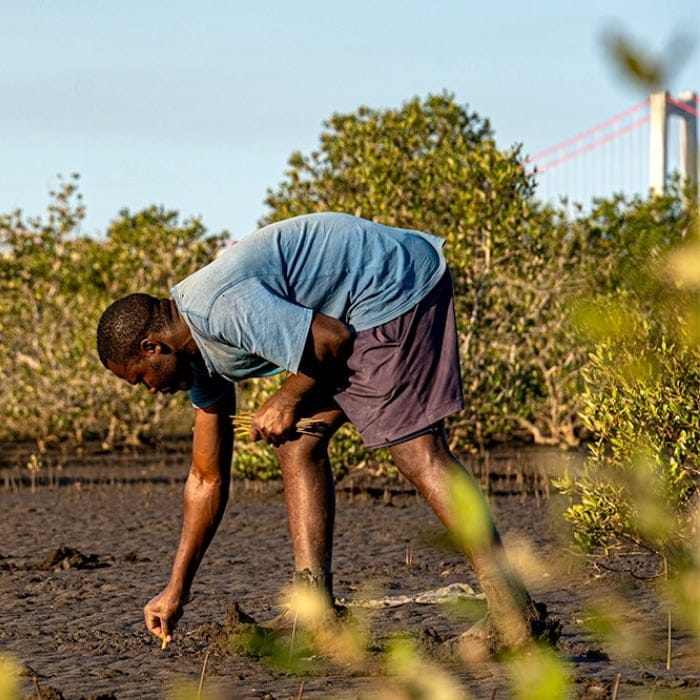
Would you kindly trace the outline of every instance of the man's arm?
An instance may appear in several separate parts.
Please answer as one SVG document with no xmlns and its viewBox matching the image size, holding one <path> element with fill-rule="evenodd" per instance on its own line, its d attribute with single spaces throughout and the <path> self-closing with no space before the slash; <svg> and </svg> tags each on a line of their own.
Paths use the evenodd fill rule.
<svg viewBox="0 0 700 700">
<path fill-rule="evenodd" d="M 328 386 L 334 385 L 340 372 L 345 368 L 347 358 L 351 350 L 354 334 L 348 326 L 339 320 L 316 312 L 313 318 L 298 372 L 288 377 L 277 392 L 263 404 L 256 414 L 250 434 L 252 440 L 262 439 L 269 443 L 280 444 L 293 435 L 295 426 L 300 416 L 298 411 L 305 396 L 321 384 Z"/>
<path fill-rule="evenodd" d="M 145 606 L 144 613 L 147 628 L 159 638 L 170 641 L 175 626 L 181 615 L 197 570 L 206 550 L 214 535 L 223 515 L 228 497 L 233 439 L 231 417 L 235 410 L 233 389 L 228 397 L 209 408 L 195 410 L 192 465 L 185 486 L 182 530 L 169 581 L 165 589 Z"/>
</svg>

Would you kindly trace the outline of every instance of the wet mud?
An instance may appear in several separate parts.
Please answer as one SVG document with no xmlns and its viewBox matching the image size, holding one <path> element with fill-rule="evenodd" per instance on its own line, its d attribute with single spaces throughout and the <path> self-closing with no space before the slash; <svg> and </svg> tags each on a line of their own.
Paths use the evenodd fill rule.
<svg viewBox="0 0 700 700">
<path fill-rule="evenodd" d="M 469 698 L 512 698 L 508 661 L 455 662 L 436 653 L 443 641 L 461 633 L 485 611 L 477 596 L 458 603 L 421 596 L 435 590 L 460 591 L 479 588 L 468 562 L 452 548 L 430 510 L 405 483 L 356 474 L 339 484 L 334 567 L 336 596 L 345 600 L 367 636 L 360 658 L 316 658 L 304 667 L 285 667 L 245 646 L 226 647 L 225 626 L 269 620 L 279 613 L 279 592 L 292 578 L 291 551 L 280 484 L 234 483 L 227 513 L 202 565 L 174 641 L 165 649 L 144 629 L 142 606 L 165 585 L 179 536 L 182 490 L 189 462 L 184 451 L 150 456 L 87 454 L 49 466 L 32 482 L 20 457 L 5 457 L 0 466 L 0 655 L 12 657 L 22 668 L 21 698 L 173 698 L 186 687 L 205 698 L 385 698 L 398 687 L 386 668 L 387 649 L 396 637 L 413 640 L 425 659 L 451 675 Z M 477 474 L 489 491 L 497 521 L 514 563 L 521 569 L 532 593 L 563 625 L 556 652 L 571 676 L 571 698 L 696 698 L 700 696 L 700 656 L 698 646 L 678 619 L 672 626 L 670 670 L 666 668 L 668 615 L 652 563 L 644 559 L 593 561 L 569 556 L 561 500 L 552 493 L 537 466 L 525 470 L 518 455 Z M 598 611 L 621 613 L 607 637 L 596 636 L 589 623 Z M 378 604 L 352 607 L 354 602 L 374 601 Z"/>
</svg>

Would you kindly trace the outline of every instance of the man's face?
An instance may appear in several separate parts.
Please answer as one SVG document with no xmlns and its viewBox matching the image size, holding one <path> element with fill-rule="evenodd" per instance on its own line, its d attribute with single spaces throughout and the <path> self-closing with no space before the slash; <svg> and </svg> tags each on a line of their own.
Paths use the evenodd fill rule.
<svg viewBox="0 0 700 700">
<path fill-rule="evenodd" d="M 132 385 L 143 384 L 151 394 L 160 393 L 171 394 L 181 390 L 188 390 L 192 383 L 192 372 L 186 357 L 182 353 L 172 352 L 164 353 L 160 351 L 144 353 L 141 357 L 124 365 L 108 361 L 107 366 L 109 370 Z"/>
</svg>

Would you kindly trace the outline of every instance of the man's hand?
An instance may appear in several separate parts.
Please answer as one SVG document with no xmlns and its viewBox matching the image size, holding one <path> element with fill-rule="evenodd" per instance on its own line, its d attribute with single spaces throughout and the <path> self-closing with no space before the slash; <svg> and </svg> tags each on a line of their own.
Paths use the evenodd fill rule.
<svg viewBox="0 0 700 700">
<path fill-rule="evenodd" d="M 250 431 L 250 437 L 252 441 L 263 440 L 267 443 L 277 446 L 293 437 L 299 416 L 299 401 L 291 398 L 283 391 L 279 391 L 267 400 L 263 404 L 254 416 Z"/>
<path fill-rule="evenodd" d="M 147 604 L 144 609 L 145 622 L 149 631 L 166 643 L 172 640 L 173 632 L 183 612 L 183 606 L 199 565 L 224 513 L 229 490 L 233 436 L 229 417 L 235 412 L 234 396 L 232 391 L 227 397 L 210 407 L 196 409 L 193 440 L 193 461 L 185 484 L 183 518 L 180 539 L 173 564 L 169 583 L 164 590 Z"/>
<path fill-rule="evenodd" d="M 256 441 L 261 439 L 277 447 L 296 435 L 296 425 L 301 415 L 302 402 L 321 385 L 325 389 L 324 393 L 328 395 L 328 387 L 334 386 L 345 368 L 346 359 L 351 349 L 354 334 L 348 326 L 339 320 L 320 313 L 315 313 L 312 321 L 299 367 L 299 371 L 286 379 L 276 394 L 271 397 L 261 406 L 254 417 L 250 431 L 250 440 Z"/>
<path fill-rule="evenodd" d="M 172 642 L 173 634 L 179 620 L 183 613 L 183 601 L 179 595 L 172 593 L 167 587 L 144 607 L 144 615 L 146 626 L 151 633 L 166 643 Z"/>
</svg>

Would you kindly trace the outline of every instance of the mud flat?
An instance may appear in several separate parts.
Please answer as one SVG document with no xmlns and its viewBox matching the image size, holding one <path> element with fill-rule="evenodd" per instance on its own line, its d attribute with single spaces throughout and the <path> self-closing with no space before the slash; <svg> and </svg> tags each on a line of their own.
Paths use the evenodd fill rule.
<svg viewBox="0 0 700 700">
<path fill-rule="evenodd" d="M 259 658 L 220 655 L 211 646 L 211 628 L 224 620 L 226 609 L 234 602 L 258 621 L 277 615 L 279 590 L 291 579 L 291 558 L 281 486 L 237 483 L 218 534 L 202 566 L 175 640 L 165 651 L 144 629 L 141 608 L 165 584 L 179 533 L 182 487 L 188 466 L 185 452 L 134 459 L 89 454 L 44 471 L 33 490 L 21 457 L 4 458 L 0 480 L 0 654 L 10 655 L 23 667 L 23 698 L 173 698 L 174 688 L 199 683 L 206 658 L 205 696 L 220 698 L 336 698 L 381 697 L 392 681 L 382 674 L 382 648 L 394 634 L 407 634 L 417 639 L 443 639 L 459 633 L 469 622 L 448 606 L 415 602 L 416 594 L 457 583 L 476 585 L 470 566 L 447 543 L 432 513 L 405 484 L 356 476 L 339 484 L 335 562 L 336 595 L 350 600 L 370 597 L 406 598 L 405 604 L 373 608 L 367 621 L 372 645 L 362 665 L 328 665 L 306 676 L 281 673 Z M 666 670 L 666 612 L 646 561 L 581 562 L 567 556 L 560 500 L 547 491 L 543 469 L 522 469 L 518 458 L 478 477 L 490 486 L 498 524 L 515 562 L 521 567 L 532 591 L 564 625 L 558 653 L 570 666 L 572 698 L 696 698 L 700 696 L 700 656 L 697 644 L 678 624 L 673 628 L 671 670 Z M 510 698 L 508 672 L 503 662 L 444 667 L 472 698 Z M 646 647 L 625 648 L 595 638 L 587 625 L 593 607 L 623 612 L 620 631 L 628 630 L 627 639 L 647 638 Z"/>
</svg>

